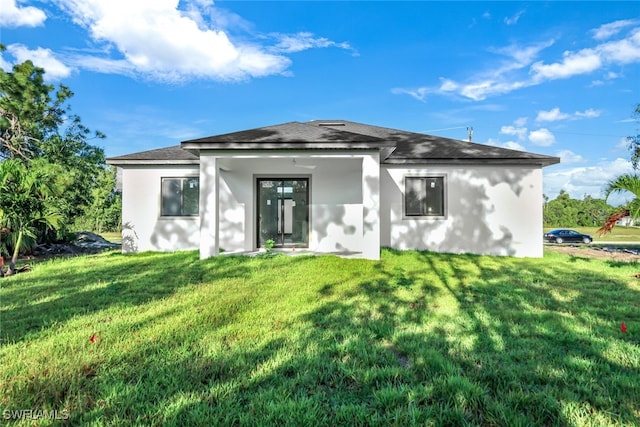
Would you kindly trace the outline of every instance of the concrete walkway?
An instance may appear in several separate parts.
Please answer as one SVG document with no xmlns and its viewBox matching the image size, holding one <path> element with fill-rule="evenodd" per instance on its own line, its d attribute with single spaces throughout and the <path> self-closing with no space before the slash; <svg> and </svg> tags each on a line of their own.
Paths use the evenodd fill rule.
<svg viewBox="0 0 640 427">
<path fill-rule="evenodd" d="M 275 248 L 271 251 L 275 254 L 282 254 L 290 256 L 311 255 L 317 256 L 320 255 L 335 255 L 344 258 L 350 258 L 359 259 L 363 257 L 363 253 L 361 252 L 340 251 L 330 252 L 317 252 L 304 248 Z M 233 255 L 252 256 L 265 255 L 267 250 L 261 249 L 260 250 L 250 251 L 244 251 L 224 252 L 219 255 L 222 255 L 230 256 Z"/>
</svg>

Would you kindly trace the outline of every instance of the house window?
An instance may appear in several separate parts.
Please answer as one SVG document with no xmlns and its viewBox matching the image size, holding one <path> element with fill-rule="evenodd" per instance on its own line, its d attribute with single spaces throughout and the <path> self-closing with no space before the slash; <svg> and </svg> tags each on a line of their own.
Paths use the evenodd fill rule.
<svg viewBox="0 0 640 427">
<path fill-rule="evenodd" d="M 162 178 L 161 189 L 162 196 L 161 211 L 161 216 L 193 216 L 199 214 L 199 178 L 195 177 L 187 177 L 183 178 Z"/>
<path fill-rule="evenodd" d="M 405 189 L 404 202 L 405 216 L 410 217 L 443 217 L 446 215 L 445 208 L 445 176 L 438 176 L 405 177 Z"/>
</svg>

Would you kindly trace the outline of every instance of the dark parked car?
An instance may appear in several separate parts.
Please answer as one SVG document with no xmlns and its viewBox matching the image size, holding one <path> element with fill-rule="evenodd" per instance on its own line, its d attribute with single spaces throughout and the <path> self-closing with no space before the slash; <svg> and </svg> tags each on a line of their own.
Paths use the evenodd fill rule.
<svg viewBox="0 0 640 427">
<path fill-rule="evenodd" d="M 549 242 L 554 243 L 567 243 L 576 242 L 588 244 L 592 242 L 593 240 L 592 236 L 584 234 L 579 233 L 576 231 L 568 229 L 555 229 L 544 234 L 544 239 Z"/>
</svg>

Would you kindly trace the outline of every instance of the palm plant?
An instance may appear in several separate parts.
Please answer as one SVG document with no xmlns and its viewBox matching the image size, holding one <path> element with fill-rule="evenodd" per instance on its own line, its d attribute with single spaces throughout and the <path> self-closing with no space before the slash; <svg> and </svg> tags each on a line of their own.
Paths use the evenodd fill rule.
<svg viewBox="0 0 640 427">
<path fill-rule="evenodd" d="M 605 198 L 607 199 L 611 194 L 616 193 L 630 192 L 634 195 L 634 199 L 624 207 L 608 217 L 602 227 L 598 230 L 598 234 L 601 236 L 611 231 L 616 224 L 618 220 L 628 216 L 635 220 L 640 218 L 640 175 L 628 173 L 620 176 L 615 179 L 610 181 L 605 188 Z"/>
<path fill-rule="evenodd" d="M 60 195 L 65 187 L 65 174 L 60 168 L 41 159 L 32 160 L 28 163 L 18 159 L 9 159 L 0 163 L 0 224 L 4 236 L 4 242 L 0 242 L 0 247 L 14 247 L 7 275 L 15 273 L 15 263 L 26 239 L 36 239 L 37 227 L 43 225 L 48 228 L 57 229 L 60 223 L 61 217 L 54 202 L 56 196 Z"/>
</svg>

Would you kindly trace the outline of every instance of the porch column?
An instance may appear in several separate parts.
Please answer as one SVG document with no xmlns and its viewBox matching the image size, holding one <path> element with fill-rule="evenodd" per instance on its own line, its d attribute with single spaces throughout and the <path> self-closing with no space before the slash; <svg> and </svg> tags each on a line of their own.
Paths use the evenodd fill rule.
<svg viewBox="0 0 640 427">
<path fill-rule="evenodd" d="M 219 254 L 219 220 L 218 216 L 219 208 L 219 176 L 218 159 L 214 156 L 201 155 L 200 158 L 200 221 L 200 259 L 205 259 Z"/>
<path fill-rule="evenodd" d="M 362 162 L 362 184 L 363 206 L 363 257 L 367 259 L 376 260 L 380 260 L 380 155 L 378 151 L 374 153 L 365 155 Z"/>
</svg>

